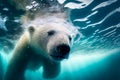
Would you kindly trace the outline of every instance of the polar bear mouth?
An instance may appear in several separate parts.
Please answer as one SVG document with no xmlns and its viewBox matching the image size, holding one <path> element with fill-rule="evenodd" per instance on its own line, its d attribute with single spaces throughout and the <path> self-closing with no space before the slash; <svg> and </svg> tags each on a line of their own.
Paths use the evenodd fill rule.
<svg viewBox="0 0 120 80">
<path fill-rule="evenodd" d="M 65 55 L 64 56 L 62 55 L 51 55 L 51 57 L 55 60 L 59 60 L 68 59 L 69 55 L 69 54 Z"/>
<path fill-rule="evenodd" d="M 65 58 L 62 56 L 53 56 L 51 57 L 55 60 L 63 60 Z"/>
</svg>

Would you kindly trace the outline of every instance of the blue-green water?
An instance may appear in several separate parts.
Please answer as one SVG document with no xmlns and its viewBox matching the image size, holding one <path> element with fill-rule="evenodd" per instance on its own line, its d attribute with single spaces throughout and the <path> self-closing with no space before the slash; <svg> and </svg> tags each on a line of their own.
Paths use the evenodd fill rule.
<svg viewBox="0 0 120 80">
<path fill-rule="evenodd" d="M 82 35 L 80 40 L 75 43 L 72 47 L 71 54 L 69 59 L 62 62 L 62 67 L 61 74 L 56 78 L 50 80 L 120 80 L 120 1 L 118 0 L 67 0 L 65 3 L 67 8 L 68 7 L 72 9 L 71 10 L 70 18 L 74 25 L 79 27 L 79 30 Z M 7 0 L 0 0 L 0 80 L 2 80 L 3 74 L 5 70 L 7 64 L 8 56 L 11 52 L 15 46 L 14 42 L 20 37 L 18 36 L 23 30 L 19 21 L 19 19 L 20 15 L 24 13 L 23 11 L 15 9 L 12 5 L 9 4 Z M 27 79 L 28 80 L 39 80 L 43 79 L 41 73 L 42 73 L 42 69 L 35 71 L 31 71 L 27 70 L 25 75 Z M 68 4 L 71 3 L 73 4 Z"/>
</svg>

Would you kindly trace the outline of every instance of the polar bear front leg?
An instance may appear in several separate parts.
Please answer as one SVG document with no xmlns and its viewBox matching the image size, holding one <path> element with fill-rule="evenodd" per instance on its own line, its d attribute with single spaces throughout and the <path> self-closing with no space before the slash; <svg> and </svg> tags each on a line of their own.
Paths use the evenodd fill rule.
<svg viewBox="0 0 120 80">
<path fill-rule="evenodd" d="M 32 49 L 28 49 L 28 41 L 26 36 L 22 36 L 20 39 L 20 41 L 18 41 L 18 44 L 16 46 L 12 56 L 9 62 L 8 61 L 8 65 L 6 71 L 4 75 L 4 80 L 24 80 L 24 73 L 26 69 L 27 65 L 30 60 L 31 54 L 32 54 L 30 50 Z"/>
<path fill-rule="evenodd" d="M 24 73 L 26 69 L 27 63 L 28 65 L 29 57 L 28 56 L 22 55 L 18 56 L 18 55 L 15 55 L 14 58 L 11 59 L 7 67 L 7 69 L 5 73 L 4 80 L 24 80 Z M 19 54 L 19 52 L 17 53 Z"/>
<path fill-rule="evenodd" d="M 47 79 L 48 78 L 54 78 L 58 76 L 60 72 L 60 62 L 55 62 L 49 61 L 45 61 L 43 65 L 43 77 Z"/>
</svg>

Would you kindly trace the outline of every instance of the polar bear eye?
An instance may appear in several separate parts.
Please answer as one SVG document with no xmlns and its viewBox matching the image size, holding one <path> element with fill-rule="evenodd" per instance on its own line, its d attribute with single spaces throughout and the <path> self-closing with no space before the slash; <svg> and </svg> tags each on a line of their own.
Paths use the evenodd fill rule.
<svg viewBox="0 0 120 80">
<path fill-rule="evenodd" d="M 49 31 L 48 32 L 49 37 L 50 36 L 55 34 L 55 31 L 53 30 Z"/>
<path fill-rule="evenodd" d="M 71 36 L 68 36 L 68 37 L 71 42 L 72 37 L 71 39 Z"/>
</svg>

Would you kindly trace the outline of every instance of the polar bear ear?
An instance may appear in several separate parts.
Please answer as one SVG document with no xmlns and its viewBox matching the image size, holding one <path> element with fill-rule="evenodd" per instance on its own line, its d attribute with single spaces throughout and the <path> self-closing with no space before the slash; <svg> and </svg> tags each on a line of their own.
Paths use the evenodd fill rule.
<svg viewBox="0 0 120 80">
<path fill-rule="evenodd" d="M 34 26 L 30 26 L 28 29 L 29 32 L 32 33 L 35 31 L 35 27 Z"/>
</svg>

